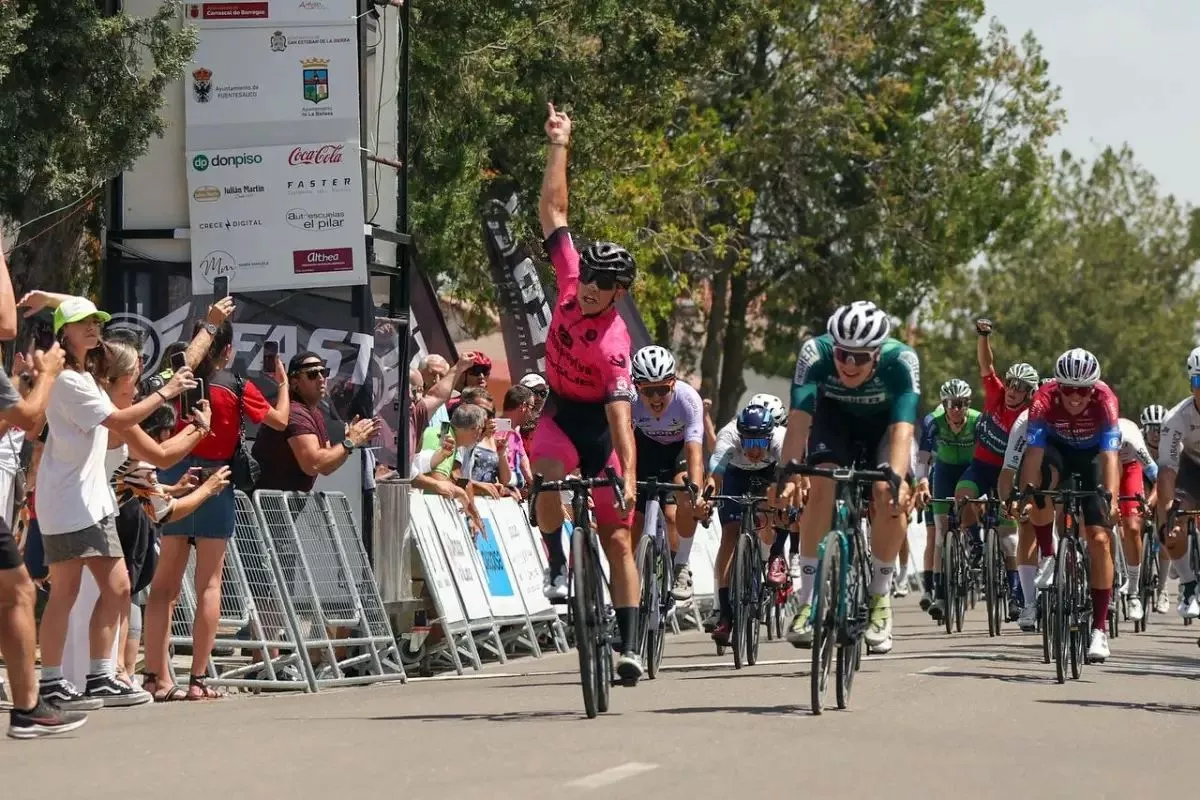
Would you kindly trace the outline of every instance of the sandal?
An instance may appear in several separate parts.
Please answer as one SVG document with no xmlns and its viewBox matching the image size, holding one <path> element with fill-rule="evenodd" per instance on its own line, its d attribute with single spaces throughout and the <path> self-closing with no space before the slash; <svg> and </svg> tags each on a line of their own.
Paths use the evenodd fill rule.
<svg viewBox="0 0 1200 800">
<path fill-rule="evenodd" d="M 220 693 L 206 685 L 206 676 L 189 675 L 189 687 L 185 698 L 190 701 L 199 701 L 217 699 L 221 697 Z M 199 690 L 198 693 L 193 693 L 193 689 Z"/>
<path fill-rule="evenodd" d="M 187 698 L 186 692 L 173 683 L 168 686 L 161 685 L 158 677 L 155 673 L 145 672 L 143 676 L 142 690 L 149 692 L 155 703 L 180 701 Z"/>
</svg>

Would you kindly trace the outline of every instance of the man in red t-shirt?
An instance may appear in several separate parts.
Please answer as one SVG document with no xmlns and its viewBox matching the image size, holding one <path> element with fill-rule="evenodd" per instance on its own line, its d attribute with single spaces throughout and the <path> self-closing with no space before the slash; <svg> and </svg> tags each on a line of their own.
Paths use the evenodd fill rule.
<svg viewBox="0 0 1200 800">
<path fill-rule="evenodd" d="M 287 373 L 291 401 L 287 427 L 282 431 L 262 428 L 252 451 L 261 468 L 260 477 L 254 488 L 304 492 L 312 491 L 317 475 L 329 475 L 338 469 L 355 449 L 360 448 L 378 433 L 381 422 L 377 419 L 355 419 L 346 428 L 345 439 L 335 444 L 329 442 L 324 417 L 319 405 L 325 394 L 328 370 L 324 360 L 316 353 L 304 352 L 296 355 L 290 360 Z"/>
</svg>

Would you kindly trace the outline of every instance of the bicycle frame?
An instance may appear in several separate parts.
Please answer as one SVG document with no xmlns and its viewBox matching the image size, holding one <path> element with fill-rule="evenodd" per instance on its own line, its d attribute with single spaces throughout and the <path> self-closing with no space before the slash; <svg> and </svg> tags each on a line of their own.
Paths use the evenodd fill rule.
<svg viewBox="0 0 1200 800">
<path fill-rule="evenodd" d="M 643 528 L 635 550 L 635 563 L 641 575 L 641 605 L 647 607 L 639 609 L 644 621 L 639 632 L 640 650 L 645 656 L 648 677 L 656 678 L 663 651 L 664 640 L 661 636 L 666 617 L 673 603 L 671 592 L 672 577 L 665 517 L 662 507 L 664 496 L 669 493 L 686 492 L 695 497 L 695 486 L 664 483 L 652 480 L 637 483 L 639 491 L 647 492 L 647 500 L 643 518 Z M 646 570 L 645 559 L 647 552 L 651 554 L 650 568 Z"/>
<path fill-rule="evenodd" d="M 760 554 L 759 541 L 755 525 L 758 506 L 769 501 L 767 497 L 746 493 L 739 495 L 706 495 L 706 499 L 736 503 L 743 508 L 738 534 L 730 569 L 729 587 L 731 602 L 735 610 L 730 643 L 734 650 L 735 669 L 741 667 L 744 646 L 746 663 L 753 666 L 757 659 L 757 636 L 762 600 L 762 587 L 765 583 L 764 568 Z M 738 550 L 743 539 L 749 542 L 748 548 L 754 555 L 758 578 L 758 596 L 754 596 L 755 587 L 740 585 L 741 577 L 738 573 Z M 744 603 L 751 610 L 758 608 L 750 616 L 740 613 Z M 745 617 L 745 629 L 739 622 L 738 617 Z"/>
</svg>

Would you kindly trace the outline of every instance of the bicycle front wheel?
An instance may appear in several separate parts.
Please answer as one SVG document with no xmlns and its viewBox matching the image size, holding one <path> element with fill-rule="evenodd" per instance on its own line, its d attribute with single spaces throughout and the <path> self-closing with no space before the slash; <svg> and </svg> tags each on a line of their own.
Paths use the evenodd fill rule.
<svg viewBox="0 0 1200 800">
<path fill-rule="evenodd" d="M 824 699 L 838 634 L 837 609 L 839 601 L 840 573 L 840 536 L 836 533 L 829 533 L 820 547 L 812 614 L 813 636 L 810 681 L 811 707 L 813 715 L 820 715 L 824 709 Z"/>
<path fill-rule="evenodd" d="M 733 616 L 730 641 L 733 651 L 735 669 L 741 669 L 746 660 L 746 643 L 748 639 L 746 633 L 751 615 L 749 604 L 750 585 L 747 579 L 751 553 L 750 547 L 755 544 L 752 536 L 744 532 L 738 535 L 735 551 L 732 576 L 730 583 L 730 594 Z"/>
<path fill-rule="evenodd" d="M 837 652 L 836 667 L 836 694 L 838 709 L 845 709 L 848 705 L 854 678 L 861 661 L 862 647 L 861 632 L 865 627 L 867 608 L 865 588 L 857 561 L 864 555 L 852 552 L 857 549 L 851 544 L 851 556 L 846 572 L 843 612 L 840 628 L 841 638 Z"/>
<path fill-rule="evenodd" d="M 988 619 L 988 630 L 990 638 L 1000 635 L 1000 608 L 1002 601 L 1000 588 L 1001 584 L 997 579 L 998 572 L 997 557 L 999 553 L 999 543 L 997 533 L 994 529 L 989 529 L 986 534 L 985 547 L 984 580 L 985 602 Z M 1001 557 L 1000 566 L 1004 563 Z"/>
<path fill-rule="evenodd" d="M 1134 622 L 1134 631 L 1138 633 L 1146 631 L 1156 597 L 1156 591 L 1158 583 L 1158 557 L 1154 547 L 1156 541 L 1153 533 L 1145 532 L 1142 538 L 1142 560 L 1139 571 L 1139 597 L 1143 611 L 1142 619 Z"/>
<path fill-rule="evenodd" d="M 656 601 L 655 556 L 653 544 L 650 536 L 644 535 L 640 538 L 634 559 L 638 569 L 641 590 L 638 613 L 638 641 L 635 650 L 641 657 L 644 664 L 649 665 L 653 652 L 651 627 L 652 609 Z"/>
<path fill-rule="evenodd" d="M 586 716 L 590 719 L 595 718 L 599 710 L 598 706 L 597 687 L 598 682 L 596 652 L 598 648 L 599 629 L 605 623 L 603 605 L 596 607 L 594 600 L 595 594 L 589 570 L 590 556 L 586 554 L 587 548 L 585 544 L 588 534 L 587 529 L 576 529 L 571 537 L 572 562 L 571 611 L 580 670 L 580 678 Z"/>
<path fill-rule="evenodd" d="M 957 590 L 956 579 L 956 556 L 954 544 L 956 533 L 952 532 L 947 532 L 942 549 L 944 598 L 945 607 L 943 620 L 946 634 L 952 634 Z"/>
<path fill-rule="evenodd" d="M 955 628 L 955 632 L 962 632 L 968 599 L 973 596 L 973 580 L 971 576 L 972 570 L 964 536 L 960 534 L 955 545 L 956 577 L 955 577 L 957 585 L 955 603 L 953 607 Z M 971 599 L 972 607 L 975 603 Z"/>
<path fill-rule="evenodd" d="M 1070 568 L 1069 563 L 1073 556 L 1073 546 L 1068 538 L 1060 539 L 1055 568 L 1054 585 L 1050 592 L 1054 607 L 1053 644 L 1057 683 L 1064 684 L 1069 670 L 1069 662 L 1074 622 L 1072 606 L 1073 596 L 1070 583 L 1073 572 Z"/>
</svg>

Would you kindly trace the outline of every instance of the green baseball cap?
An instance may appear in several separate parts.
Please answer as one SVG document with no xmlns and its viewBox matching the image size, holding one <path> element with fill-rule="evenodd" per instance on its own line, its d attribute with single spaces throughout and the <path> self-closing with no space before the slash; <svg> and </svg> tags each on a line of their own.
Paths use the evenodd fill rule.
<svg viewBox="0 0 1200 800">
<path fill-rule="evenodd" d="M 70 297 L 62 302 L 54 312 L 54 333 L 58 333 L 64 325 L 82 321 L 95 316 L 102 323 L 106 323 L 111 320 L 111 315 L 98 309 L 92 301 L 81 297 Z"/>
</svg>

